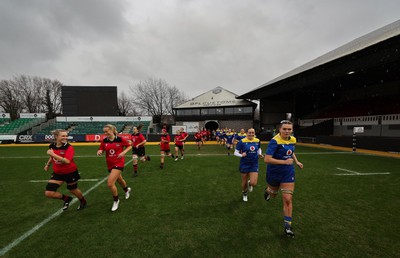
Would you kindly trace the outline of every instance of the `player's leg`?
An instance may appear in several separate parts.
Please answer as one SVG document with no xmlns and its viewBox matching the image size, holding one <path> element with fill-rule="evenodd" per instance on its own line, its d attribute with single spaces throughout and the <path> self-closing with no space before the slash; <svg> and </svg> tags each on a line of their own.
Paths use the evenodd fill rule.
<svg viewBox="0 0 400 258">
<path fill-rule="evenodd" d="M 68 183 L 67 185 L 67 189 L 74 195 L 79 199 L 80 203 L 80 204 L 77 209 L 77 210 L 81 210 L 85 208 L 87 204 L 87 202 L 83 195 L 83 194 L 79 188 L 78 187 L 78 182 L 74 182 L 72 183 Z"/>
<path fill-rule="evenodd" d="M 173 147 L 175 148 L 175 161 L 179 160 L 178 159 L 178 152 L 179 148 L 177 146 Z"/>
<path fill-rule="evenodd" d="M 248 174 L 249 173 L 243 172 L 240 173 L 241 177 L 241 181 L 242 197 L 243 201 L 246 202 L 248 201 L 248 196 L 247 198 L 248 192 Z"/>
<path fill-rule="evenodd" d="M 121 187 L 122 187 L 124 192 L 125 192 L 125 199 L 129 199 L 130 196 L 131 188 L 127 186 L 127 184 L 124 178 L 122 176 L 122 172 L 121 174 L 118 178 L 117 181 Z"/>
<path fill-rule="evenodd" d="M 133 162 L 134 173 L 134 177 L 136 177 L 138 174 L 138 156 L 137 154 L 133 154 L 132 156 Z"/>
<path fill-rule="evenodd" d="M 294 233 L 293 233 L 291 225 L 292 225 L 292 218 L 293 206 L 292 202 L 294 189 L 294 183 L 281 183 L 280 190 L 281 188 L 283 204 L 284 223 L 285 231 L 286 235 L 293 237 L 294 237 Z"/>
<path fill-rule="evenodd" d="M 248 175 L 249 173 L 248 186 L 248 191 L 251 192 L 253 191 L 253 187 L 255 187 L 257 185 L 258 181 L 258 172 L 249 172 Z"/>
<path fill-rule="evenodd" d="M 162 169 L 164 167 L 164 163 L 165 155 L 166 155 L 165 151 L 161 151 L 160 154 L 161 155 L 160 162 L 160 168 Z"/>
<path fill-rule="evenodd" d="M 112 193 L 114 202 L 112 207 L 112 211 L 114 211 L 118 209 L 119 201 L 118 194 L 118 190 L 115 184 L 116 182 L 119 178 L 121 174 L 121 170 L 116 169 L 112 169 L 109 176 L 107 181 L 107 185 L 111 192 Z"/>
</svg>

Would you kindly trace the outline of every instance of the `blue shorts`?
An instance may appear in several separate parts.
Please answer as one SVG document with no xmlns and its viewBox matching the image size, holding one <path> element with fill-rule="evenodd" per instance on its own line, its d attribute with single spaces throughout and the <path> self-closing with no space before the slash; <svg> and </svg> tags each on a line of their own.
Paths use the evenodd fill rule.
<svg viewBox="0 0 400 258">
<path fill-rule="evenodd" d="M 295 181 L 295 175 L 294 170 L 286 170 L 288 171 L 271 172 L 267 171 L 266 178 L 267 183 L 272 186 L 276 187 L 280 185 L 282 183 L 294 183 Z"/>
<path fill-rule="evenodd" d="M 258 163 L 254 164 L 240 164 L 239 169 L 240 173 L 242 173 L 257 172 L 257 174 L 259 169 L 258 167 Z"/>
</svg>

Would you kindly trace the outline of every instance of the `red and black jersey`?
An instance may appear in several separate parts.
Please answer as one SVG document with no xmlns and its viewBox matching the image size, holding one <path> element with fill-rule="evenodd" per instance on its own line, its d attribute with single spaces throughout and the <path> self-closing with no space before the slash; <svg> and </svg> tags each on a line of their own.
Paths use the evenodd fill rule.
<svg viewBox="0 0 400 258">
<path fill-rule="evenodd" d="M 194 136 L 196 140 L 201 140 L 202 138 L 202 134 L 199 132 L 195 133 L 195 136 Z"/>
<path fill-rule="evenodd" d="M 146 140 L 144 136 L 140 133 L 136 133 L 138 134 L 132 134 L 131 138 L 132 144 L 133 147 L 136 148 L 136 146 Z M 144 146 L 145 145 L 141 145 L 140 147 L 139 145 L 139 148 L 143 148 Z"/>
<path fill-rule="evenodd" d="M 188 133 L 186 132 L 181 132 L 181 136 L 183 140 L 187 140 L 185 139 L 188 137 Z"/>
<path fill-rule="evenodd" d="M 108 137 L 104 138 L 100 145 L 99 150 L 102 150 L 106 152 L 106 160 L 107 166 L 109 170 L 113 168 L 114 167 L 124 167 L 125 162 L 125 158 L 124 157 L 118 158 L 118 156 L 124 149 L 124 147 L 126 147 L 130 146 L 130 143 L 125 139 L 121 137 L 116 136 L 113 141 L 107 138 Z"/>
<path fill-rule="evenodd" d="M 160 149 L 163 150 L 169 150 L 170 148 L 170 144 L 169 146 L 170 140 L 170 136 L 168 134 L 164 134 L 162 135 L 161 136 Z"/>
<path fill-rule="evenodd" d="M 183 141 L 184 137 L 182 137 L 182 134 L 178 134 L 180 135 L 175 135 L 174 138 L 175 145 L 179 146 L 183 146 Z"/>
<path fill-rule="evenodd" d="M 56 144 L 57 143 L 53 143 L 49 145 L 49 149 L 52 149 L 54 153 L 64 158 L 69 160 L 70 162 L 69 164 L 63 163 L 53 158 L 52 157 L 53 169 L 54 173 L 59 174 L 66 174 L 71 173 L 77 170 L 77 167 L 73 159 L 74 155 L 74 148 L 68 143 L 63 144 L 61 147 L 57 147 Z"/>
</svg>

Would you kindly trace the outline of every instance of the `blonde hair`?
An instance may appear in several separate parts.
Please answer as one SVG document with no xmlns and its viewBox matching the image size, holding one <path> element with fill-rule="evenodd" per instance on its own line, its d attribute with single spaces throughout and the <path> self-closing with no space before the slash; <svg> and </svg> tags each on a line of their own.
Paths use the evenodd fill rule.
<svg viewBox="0 0 400 258">
<path fill-rule="evenodd" d="M 61 133 L 66 132 L 68 135 L 68 131 L 64 129 L 54 129 L 56 130 L 52 130 L 51 133 L 54 137 L 54 142 L 56 142 L 56 139 Z"/>
<path fill-rule="evenodd" d="M 117 135 L 118 133 L 117 129 L 114 125 L 110 124 L 106 124 L 103 128 L 107 128 L 112 131 L 114 135 Z"/>
</svg>

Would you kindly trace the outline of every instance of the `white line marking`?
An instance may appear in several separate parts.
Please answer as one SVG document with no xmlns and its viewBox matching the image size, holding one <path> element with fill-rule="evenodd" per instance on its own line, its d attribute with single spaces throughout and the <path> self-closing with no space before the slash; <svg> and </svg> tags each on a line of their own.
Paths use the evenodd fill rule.
<svg viewBox="0 0 400 258">
<path fill-rule="evenodd" d="M 83 181 L 93 182 L 98 181 L 101 179 L 79 179 L 79 182 L 85 182 Z M 47 182 L 50 180 L 30 180 L 29 182 L 34 183 L 38 183 Z"/>
<path fill-rule="evenodd" d="M 388 175 L 391 173 L 389 172 L 382 172 L 366 173 L 362 173 L 346 169 L 342 168 L 340 168 L 336 167 L 336 169 L 343 171 L 349 172 L 351 174 L 336 174 L 334 175 L 343 176 L 360 176 L 377 175 Z"/>
<path fill-rule="evenodd" d="M 337 167 L 336 169 L 343 171 L 344 171 L 358 175 L 362 174 L 361 173 L 354 171 L 346 169 L 340 168 Z"/>
<path fill-rule="evenodd" d="M 296 152 L 297 155 L 320 155 L 339 154 L 353 154 L 353 152 L 346 152 L 343 151 L 339 152 Z M 48 159 L 48 156 L 11 156 L 9 157 L 0 157 L 0 159 Z M 196 154 L 185 154 L 185 156 L 227 156 L 227 154 L 215 153 L 214 154 L 210 153 L 211 154 L 203 153 L 200 153 Z M 74 156 L 74 158 L 101 158 L 98 156 L 93 156 L 89 155 L 91 156 Z M 150 155 L 148 156 L 154 157 L 158 157 L 161 155 L 156 154 L 154 155 Z M 132 155 L 127 155 L 124 157 L 129 157 Z"/>
<path fill-rule="evenodd" d="M 49 222 L 64 212 L 60 209 L 35 226 L 16 239 L 11 243 L 4 247 L 0 250 L 0 256 L 4 255 L 27 238 L 33 234 Z M 93 186 L 85 192 L 82 194 L 85 196 L 95 189 L 101 184 L 107 180 L 108 176 L 107 176 Z M 79 199 L 75 198 L 71 201 L 71 204 L 74 204 Z M 131 160 L 126 163 L 125 162 L 125 166 L 132 162 L 134 160 Z"/>
<path fill-rule="evenodd" d="M 389 172 L 383 172 L 381 173 L 370 173 L 354 174 L 336 174 L 334 175 L 341 176 L 361 176 L 376 175 L 388 175 L 391 173 Z"/>
</svg>

